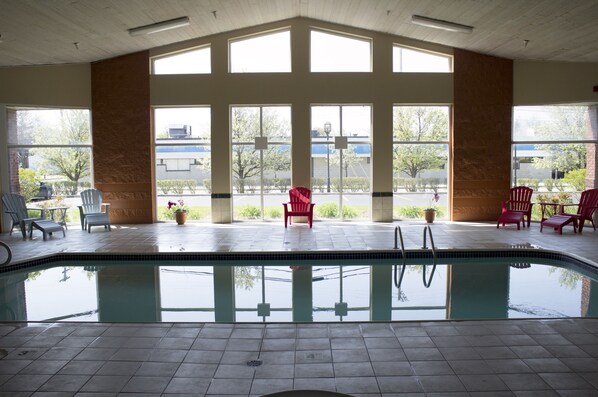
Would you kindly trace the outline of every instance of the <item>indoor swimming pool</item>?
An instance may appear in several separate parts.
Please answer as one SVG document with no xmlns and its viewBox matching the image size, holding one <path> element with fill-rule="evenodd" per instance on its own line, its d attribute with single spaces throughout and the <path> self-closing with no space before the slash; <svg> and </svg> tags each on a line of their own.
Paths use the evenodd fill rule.
<svg viewBox="0 0 598 397">
<path fill-rule="evenodd" d="M 173 254 L 162 258 L 128 257 L 57 258 L 46 264 L 24 264 L 11 271 L 0 273 L 0 321 L 180 322 L 294 322 L 381 321 L 591 317 L 596 315 L 598 304 L 598 270 L 574 259 L 540 251 L 528 251 L 523 257 L 520 252 L 487 253 L 478 257 L 470 252 L 442 254 L 435 260 L 428 255 L 403 261 L 393 251 L 385 255 L 320 255 L 314 254 L 280 255 L 250 254 L 238 258 L 185 256 L 178 261 Z"/>
</svg>

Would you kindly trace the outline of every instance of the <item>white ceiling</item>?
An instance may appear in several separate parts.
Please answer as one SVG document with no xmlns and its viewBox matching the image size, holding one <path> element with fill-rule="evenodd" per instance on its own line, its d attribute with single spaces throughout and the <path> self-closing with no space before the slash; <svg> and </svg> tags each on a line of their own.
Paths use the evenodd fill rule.
<svg viewBox="0 0 598 397">
<path fill-rule="evenodd" d="M 508 58 L 576 62 L 598 62 L 598 0 L 0 0 L 0 66 L 52 64 L 90 62 L 195 38 L 290 18 L 303 17 L 382 32 Z M 145 36 L 130 37 L 127 29 L 187 15 L 191 21 L 190 26 Z M 410 21 L 413 14 L 474 26 L 473 34 L 456 33 L 414 25 Z"/>
</svg>

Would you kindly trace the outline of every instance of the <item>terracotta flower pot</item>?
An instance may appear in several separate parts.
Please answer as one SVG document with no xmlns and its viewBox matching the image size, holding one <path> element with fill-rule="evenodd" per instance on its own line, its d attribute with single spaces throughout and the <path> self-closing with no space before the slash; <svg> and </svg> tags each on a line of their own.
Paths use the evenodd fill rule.
<svg viewBox="0 0 598 397">
<path fill-rule="evenodd" d="M 177 211 L 179 212 L 175 212 L 175 218 L 178 225 L 182 225 L 185 224 L 187 217 L 187 212 L 185 211 Z"/>
<path fill-rule="evenodd" d="M 424 217 L 427 223 L 433 223 L 433 222 L 435 219 L 436 210 L 434 209 L 427 209 L 425 210 L 424 211 Z"/>
</svg>

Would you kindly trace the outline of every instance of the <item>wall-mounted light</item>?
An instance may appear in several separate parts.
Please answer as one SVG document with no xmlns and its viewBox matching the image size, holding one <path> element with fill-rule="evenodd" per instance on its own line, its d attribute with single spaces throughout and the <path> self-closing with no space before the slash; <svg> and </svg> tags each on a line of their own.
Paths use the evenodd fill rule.
<svg viewBox="0 0 598 397">
<path fill-rule="evenodd" d="M 413 23 L 418 25 L 440 29 L 449 31 L 465 33 L 472 33 L 474 28 L 471 26 L 464 25 L 447 21 L 435 19 L 417 15 L 413 15 L 411 21 Z"/>
<path fill-rule="evenodd" d="M 189 17 L 185 16 L 152 24 L 129 29 L 127 30 L 131 36 L 137 36 L 156 33 L 164 31 L 181 27 L 188 26 L 190 23 Z"/>
</svg>

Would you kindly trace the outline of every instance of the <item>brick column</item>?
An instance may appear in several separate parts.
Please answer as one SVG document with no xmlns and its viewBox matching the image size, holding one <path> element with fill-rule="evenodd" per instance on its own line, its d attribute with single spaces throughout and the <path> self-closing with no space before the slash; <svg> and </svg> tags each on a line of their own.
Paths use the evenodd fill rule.
<svg viewBox="0 0 598 397">
<path fill-rule="evenodd" d="M 104 192 L 104 201 L 111 204 L 111 223 L 152 223 L 154 219 L 153 203 L 153 157 L 151 139 L 151 123 L 149 73 L 149 52 L 145 51 L 98 62 L 91 65 L 94 175 L 95 187 Z"/>
<path fill-rule="evenodd" d="M 513 61 L 458 49 L 454 49 L 454 92 L 453 125 L 452 210 L 451 219 L 457 221 L 481 221 L 496 220 L 500 214 L 501 202 L 507 197 L 510 186 L 511 142 L 511 133 L 513 94 Z"/>
</svg>

